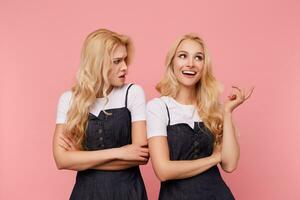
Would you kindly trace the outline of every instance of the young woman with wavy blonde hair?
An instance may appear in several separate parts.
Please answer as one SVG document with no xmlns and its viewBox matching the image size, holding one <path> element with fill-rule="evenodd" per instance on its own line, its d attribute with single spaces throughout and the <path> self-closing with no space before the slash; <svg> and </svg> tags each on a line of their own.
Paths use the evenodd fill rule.
<svg viewBox="0 0 300 200">
<path fill-rule="evenodd" d="M 81 55 L 80 65 L 75 86 L 70 90 L 62 94 L 59 100 L 57 112 L 56 127 L 53 142 L 53 153 L 58 169 L 66 169 L 78 171 L 75 184 L 70 199 L 117 199 L 147 199 L 144 183 L 138 166 L 146 164 L 149 158 L 148 154 L 146 134 L 145 111 L 145 97 L 143 89 L 138 85 L 125 83 L 128 67 L 132 57 L 132 43 L 128 37 L 105 29 L 99 29 L 88 35 L 84 42 Z"/>
<path fill-rule="evenodd" d="M 157 85 L 156 88 L 161 94 L 161 98 L 155 98 L 147 103 L 147 129 L 149 149 L 152 163 L 155 172 L 157 176 L 161 181 L 161 186 L 159 199 L 166 199 L 179 200 L 183 199 L 196 200 L 209 200 L 213 199 L 220 200 L 234 199 L 233 195 L 223 180 L 217 166 L 220 163 L 223 170 L 227 172 L 231 172 L 235 170 L 239 157 L 239 147 L 231 115 L 234 109 L 250 97 L 253 89 L 247 93 L 237 87 L 234 87 L 234 93 L 229 96 L 229 100 L 222 105 L 219 101 L 219 86 L 213 75 L 212 70 L 211 63 L 205 43 L 200 37 L 195 34 L 187 34 L 177 40 L 168 52 L 166 63 L 167 68 L 163 78 Z"/>
</svg>

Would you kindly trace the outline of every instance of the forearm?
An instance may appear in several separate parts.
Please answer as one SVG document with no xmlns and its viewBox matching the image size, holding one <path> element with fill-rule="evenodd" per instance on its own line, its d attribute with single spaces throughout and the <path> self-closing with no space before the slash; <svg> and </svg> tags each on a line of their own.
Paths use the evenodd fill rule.
<svg viewBox="0 0 300 200">
<path fill-rule="evenodd" d="M 108 162 L 118 159 L 118 148 L 114 148 L 110 149 L 101 150 L 93 151 L 66 151 L 60 152 L 59 156 L 56 156 L 56 163 L 58 168 L 61 169 L 67 169 L 71 170 L 80 171 L 87 169 L 92 168 L 98 165 L 101 165 Z"/>
<path fill-rule="evenodd" d="M 216 157 L 214 156 L 211 156 L 207 157 L 195 160 L 177 161 L 170 161 L 170 160 L 162 162 L 159 164 L 157 164 L 156 171 L 155 169 L 156 174 L 161 181 L 171 180 L 176 179 L 182 179 L 192 177 L 201 173 L 218 164 L 220 160 Z"/>
<path fill-rule="evenodd" d="M 231 172 L 234 171 L 237 166 L 240 152 L 236 134 L 232 119 L 232 115 L 231 112 L 224 112 L 223 131 L 222 152 L 221 151 L 222 157 L 221 163 L 222 169 L 223 169 L 227 172 Z"/>
<path fill-rule="evenodd" d="M 121 170 L 130 168 L 136 166 L 140 165 L 144 165 L 147 164 L 147 161 L 143 162 L 133 161 L 117 160 L 115 160 L 102 164 L 98 165 L 94 167 L 93 168 L 93 169 L 102 170 Z"/>
</svg>

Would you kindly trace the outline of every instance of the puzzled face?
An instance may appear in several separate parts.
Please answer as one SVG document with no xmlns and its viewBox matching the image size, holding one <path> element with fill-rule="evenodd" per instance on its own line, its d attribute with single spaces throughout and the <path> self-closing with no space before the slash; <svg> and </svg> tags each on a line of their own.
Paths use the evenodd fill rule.
<svg viewBox="0 0 300 200">
<path fill-rule="evenodd" d="M 127 54 L 127 50 L 125 46 L 123 45 L 118 45 L 112 53 L 112 64 L 111 69 L 109 73 L 109 81 L 111 86 L 118 87 L 122 86 L 125 82 L 127 73 L 128 73 L 128 67 L 126 62 Z"/>
<path fill-rule="evenodd" d="M 200 79 L 201 78 L 201 74 L 204 64 L 204 53 L 202 45 L 195 41 L 190 39 L 186 39 L 182 41 L 178 47 L 172 62 L 173 66 L 174 73 L 179 83 L 183 86 L 190 87 L 194 87 Z"/>
</svg>

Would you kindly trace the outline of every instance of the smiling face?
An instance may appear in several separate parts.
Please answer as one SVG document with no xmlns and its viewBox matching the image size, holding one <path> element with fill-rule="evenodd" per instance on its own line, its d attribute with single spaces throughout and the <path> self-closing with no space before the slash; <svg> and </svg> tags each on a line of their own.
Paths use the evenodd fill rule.
<svg viewBox="0 0 300 200">
<path fill-rule="evenodd" d="M 189 39 L 184 39 L 180 44 L 177 49 L 172 62 L 174 72 L 175 76 L 180 84 L 183 86 L 188 87 L 194 87 L 201 77 L 202 71 L 204 64 L 204 54 L 203 47 L 197 42 L 193 40 Z"/>
<path fill-rule="evenodd" d="M 110 85 L 114 87 L 118 87 L 122 86 L 125 82 L 127 73 L 128 73 L 128 67 L 126 62 L 127 54 L 127 50 L 125 46 L 123 45 L 118 45 L 114 50 L 112 54 L 112 64 L 110 72 L 108 77 Z"/>
</svg>

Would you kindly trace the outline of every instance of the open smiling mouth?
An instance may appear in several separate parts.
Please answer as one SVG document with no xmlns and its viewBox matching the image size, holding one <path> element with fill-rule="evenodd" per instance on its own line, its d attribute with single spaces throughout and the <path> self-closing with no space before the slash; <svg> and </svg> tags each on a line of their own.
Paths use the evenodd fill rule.
<svg viewBox="0 0 300 200">
<path fill-rule="evenodd" d="M 183 69 L 182 74 L 186 76 L 193 77 L 197 74 L 197 72 L 188 70 L 184 70 Z"/>
<path fill-rule="evenodd" d="M 125 74 L 120 76 L 118 77 L 120 78 L 125 78 Z"/>
</svg>

